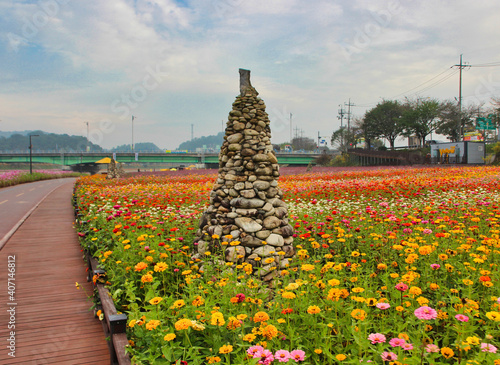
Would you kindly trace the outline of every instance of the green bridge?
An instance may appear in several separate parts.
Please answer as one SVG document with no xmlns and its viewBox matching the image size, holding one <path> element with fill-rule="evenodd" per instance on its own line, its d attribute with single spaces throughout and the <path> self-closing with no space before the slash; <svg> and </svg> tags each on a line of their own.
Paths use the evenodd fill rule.
<svg viewBox="0 0 500 365">
<path fill-rule="evenodd" d="M 110 158 L 114 156 L 118 162 L 125 163 L 158 163 L 189 166 L 195 164 L 204 164 L 209 167 L 218 167 L 218 154 L 214 153 L 119 153 L 114 154 L 108 152 L 98 153 L 59 153 L 55 152 L 51 153 L 43 153 L 33 152 L 31 158 L 33 163 L 46 163 L 67 166 L 83 164 L 92 164 L 106 157 Z M 278 163 L 281 165 L 305 165 L 314 164 L 316 158 L 320 156 L 319 154 L 302 153 L 277 153 Z M 21 153 L 0 153 L 0 163 L 30 163 L 30 156 L 29 152 Z"/>
</svg>

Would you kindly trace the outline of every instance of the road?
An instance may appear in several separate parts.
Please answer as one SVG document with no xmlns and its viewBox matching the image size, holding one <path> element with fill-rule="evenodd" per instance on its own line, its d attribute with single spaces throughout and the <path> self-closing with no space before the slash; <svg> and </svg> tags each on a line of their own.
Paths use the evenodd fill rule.
<svg viewBox="0 0 500 365">
<path fill-rule="evenodd" d="M 75 178 L 58 179 L 46 180 L 9 187 L 0 189 L 0 250 L 10 237 L 41 201 L 51 192 L 61 185 L 69 183 L 74 183 Z"/>
</svg>

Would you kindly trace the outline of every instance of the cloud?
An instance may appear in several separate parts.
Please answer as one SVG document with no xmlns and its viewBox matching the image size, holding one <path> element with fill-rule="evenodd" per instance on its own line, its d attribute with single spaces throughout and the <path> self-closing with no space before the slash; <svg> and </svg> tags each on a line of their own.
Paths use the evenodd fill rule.
<svg viewBox="0 0 500 365">
<path fill-rule="evenodd" d="M 0 54 L 0 103 L 8 106 L 1 116 L 3 128 L 25 129 L 35 126 L 80 133 L 85 120 L 95 126 L 105 119 L 117 126 L 112 132 L 103 133 L 103 146 L 108 147 L 130 140 L 130 115 L 138 115 L 137 141 L 152 141 L 163 147 L 175 148 L 183 140 L 190 138 L 190 125 L 195 123 L 195 133 L 199 136 L 217 131 L 224 120 L 238 91 L 238 67 L 252 69 L 252 82 L 266 102 L 273 126 L 273 143 L 289 139 L 289 113 L 294 114 L 294 125 L 313 134 L 330 132 L 338 127 L 337 106 L 350 98 L 357 105 L 375 104 L 381 99 L 397 95 L 436 75 L 457 62 L 459 54 L 463 52 L 465 61 L 482 63 L 500 60 L 500 47 L 487 41 L 496 30 L 500 4 L 492 2 L 411 1 L 405 0 L 333 2 L 329 0 L 306 2 L 297 0 L 255 1 L 231 0 L 117 0 L 97 1 L 47 0 L 43 2 L 22 2 L 10 0 L 0 3 L 0 43 L 9 51 Z M 489 69 L 472 69 L 464 74 L 464 90 L 470 94 L 486 83 L 492 95 L 496 89 L 496 81 Z M 451 78 L 427 92 L 430 97 L 449 98 L 457 95 L 457 78 Z M 362 115 L 367 107 L 355 106 L 355 113 Z M 483 91 L 480 100 L 488 100 Z"/>
</svg>

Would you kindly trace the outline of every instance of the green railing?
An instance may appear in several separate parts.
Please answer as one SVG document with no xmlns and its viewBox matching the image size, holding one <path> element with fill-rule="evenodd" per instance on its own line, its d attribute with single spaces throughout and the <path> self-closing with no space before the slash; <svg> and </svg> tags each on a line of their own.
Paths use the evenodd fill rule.
<svg viewBox="0 0 500 365">
<path fill-rule="evenodd" d="M 214 153 L 207 154 L 193 153 L 116 153 L 116 161 L 124 163 L 163 163 L 183 165 L 200 164 L 218 164 L 218 154 Z M 105 157 L 112 157 L 113 153 L 40 153 L 32 152 L 32 163 L 46 163 L 66 166 L 71 165 L 94 163 Z M 284 165 L 307 165 L 314 162 L 319 155 L 317 154 L 295 154 L 291 153 L 283 154 L 278 153 L 277 156 L 279 164 Z M 0 153 L 0 163 L 30 163 L 30 158 L 29 153 Z"/>
</svg>

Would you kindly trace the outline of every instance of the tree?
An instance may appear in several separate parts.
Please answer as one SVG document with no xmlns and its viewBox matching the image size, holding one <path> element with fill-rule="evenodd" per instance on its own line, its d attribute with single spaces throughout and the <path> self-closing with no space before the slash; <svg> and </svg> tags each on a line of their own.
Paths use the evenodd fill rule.
<svg viewBox="0 0 500 365">
<path fill-rule="evenodd" d="M 110 152 L 129 152 L 127 153 L 136 152 L 155 153 L 164 152 L 160 148 L 153 143 L 149 142 L 140 142 L 135 144 L 134 145 L 134 150 L 132 150 L 132 146 L 129 144 L 120 145 L 111 149 Z"/>
<path fill-rule="evenodd" d="M 435 131 L 440 134 L 447 136 L 448 139 L 454 142 L 459 141 L 463 131 L 474 129 L 474 124 L 472 118 L 479 108 L 477 105 L 472 105 L 462 109 L 460 120 L 460 127 L 459 124 L 459 107 L 456 101 L 447 100 L 441 103 L 439 117 Z"/>
<path fill-rule="evenodd" d="M 179 145 L 178 150 L 183 150 L 194 151 L 198 148 L 202 148 L 215 149 L 219 148 L 223 144 L 225 132 L 220 132 L 216 135 L 204 136 L 187 141 L 183 142 Z"/>
<path fill-rule="evenodd" d="M 396 101 L 385 100 L 381 103 L 377 104 L 378 105 L 365 113 L 363 125 L 363 129 L 369 138 L 364 138 L 368 141 L 376 137 L 381 137 L 387 139 L 390 145 L 391 149 L 394 149 L 395 139 L 402 134 L 404 130 L 404 126 L 402 122 L 403 106 Z"/>
<path fill-rule="evenodd" d="M 363 118 L 360 122 L 359 127 L 362 136 L 365 140 L 365 148 L 369 150 L 376 144 L 381 144 L 383 147 L 383 144 L 378 138 L 380 135 L 376 124 L 370 119 Z"/>
<path fill-rule="evenodd" d="M 421 146 L 425 145 L 425 138 L 438 128 L 438 118 L 440 115 L 441 104 L 435 99 L 429 100 L 422 100 L 418 99 L 413 101 L 408 100 L 404 106 L 403 118 L 402 118 L 405 130 L 404 133 L 407 137 L 414 135 L 419 139 Z"/>
<path fill-rule="evenodd" d="M 297 138 L 293 138 L 291 143 L 293 150 L 297 151 L 298 150 L 314 151 L 317 147 L 316 143 L 313 138 L 305 137 L 295 137 Z"/>
<path fill-rule="evenodd" d="M 355 145 L 357 140 L 356 136 L 355 129 L 348 130 L 344 125 L 335 131 L 334 131 L 331 137 L 331 145 L 339 150 L 343 152 L 347 152 L 347 149 Z"/>
</svg>

